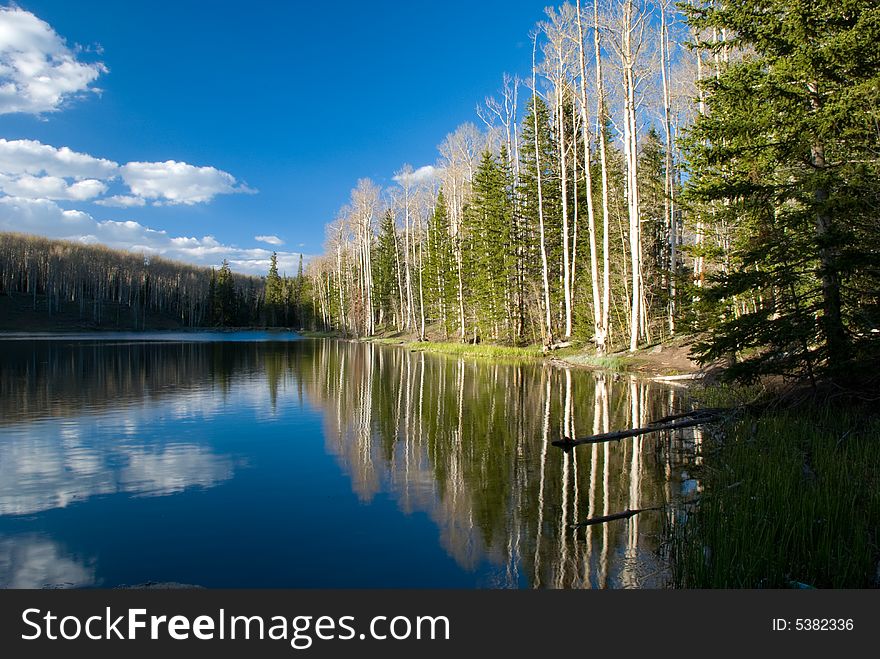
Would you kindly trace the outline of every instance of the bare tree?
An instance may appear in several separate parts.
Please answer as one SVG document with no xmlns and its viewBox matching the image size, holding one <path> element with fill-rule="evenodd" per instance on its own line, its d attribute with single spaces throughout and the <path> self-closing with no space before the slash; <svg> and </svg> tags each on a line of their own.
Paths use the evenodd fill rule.
<svg viewBox="0 0 880 659">
<path fill-rule="evenodd" d="M 660 47 L 660 62 L 662 85 L 663 109 L 663 121 L 665 140 L 664 218 L 666 228 L 668 256 L 668 296 L 667 315 L 668 329 L 671 334 L 675 333 L 677 254 L 678 231 L 675 210 L 675 193 L 673 163 L 673 139 L 671 113 L 669 33 L 668 17 L 671 0 L 660 0 L 660 28 L 658 36 Z"/>
<path fill-rule="evenodd" d="M 400 203 L 399 214 L 403 217 L 404 233 L 403 258 L 403 280 L 405 304 L 405 324 L 406 329 L 412 329 L 415 323 L 415 315 L 413 297 L 412 270 L 412 250 L 413 244 L 411 232 L 411 192 L 413 181 L 413 169 L 409 164 L 405 164 L 394 176 L 401 189 L 401 195 L 398 199 Z"/>
<path fill-rule="evenodd" d="M 537 86 L 537 70 L 536 63 L 537 31 L 533 36 L 532 75 L 532 113 L 534 121 L 534 150 L 536 163 L 539 225 L 540 249 L 542 264 L 542 273 L 546 330 L 544 339 L 547 345 L 553 345 L 548 264 L 546 244 L 540 153 L 537 101 L 538 97 Z"/>
<path fill-rule="evenodd" d="M 490 130 L 496 127 L 495 121 L 499 122 L 504 135 L 508 156 L 508 163 L 514 175 L 514 182 L 518 184 L 519 176 L 519 140 L 517 124 L 518 91 L 521 84 L 519 77 L 504 73 L 500 101 L 495 97 L 486 97 L 482 106 L 477 105 L 477 113 Z"/>
<path fill-rule="evenodd" d="M 542 26 L 548 40 L 545 56 L 547 75 L 553 86 L 554 114 L 555 118 L 558 155 L 560 165 L 563 263 L 563 294 L 565 314 L 565 323 L 564 338 L 570 338 L 573 328 L 572 273 L 572 253 L 569 218 L 568 169 L 568 148 L 565 115 L 565 103 L 569 95 L 570 64 L 572 57 L 572 44 L 568 34 L 568 27 L 571 23 L 571 5 L 565 4 L 559 12 L 549 7 L 546 11 L 549 21 Z"/>
<path fill-rule="evenodd" d="M 596 239 L 596 228 L 591 165 L 592 159 L 590 143 L 592 139 L 589 130 L 589 119 L 587 97 L 587 78 L 583 23 L 580 0 L 577 0 L 576 13 L 578 36 L 578 56 L 580 71 L 580 105 L 582 120 L 582 132 L 584 155 L 590 259 L 591 288 L 593 304 L 594 336 L 598 353 L 604 354 L 606 350 L 607 329 L 603 324 L 604 312 L 603 301 L 600 297 L 599 288 L 598 257 Z M 604 142 L 602 146 L 603 156 L 602 160 L 603 174 L 603 202 L 607 203 L 607 174 L 604 161 Z M 607 211 L 605 215 L 605 234 L 607 237 Z M 599 63 L 597 51 L 597 69 Z M 597 88 L 597 99 L 600 94 Z"/>
<path fill-rule="evenodd" d="M 630 287 L 631 304 L 629 349 L 632 353 L 637 349 L 640 337 L 646 334 L 647 324 L 642 275 L 641 210 L 638 179 L 638 151 L 637 88 L 639 81 L 637 69 L 646 40 L 649 12 L 643 0 L 636 4 L 635 0 L 613 0 L 610 17 L 612 25 L 610 44 L 618 56 L 621 77 L 623 101 L 622 116 L 622 132 L 626 170 L 626 188 L 629 223 L 630 271 L 631 280 Z"/>
<path fill-rule="evenodd" d="M 380 189 L 368 179 L 361 179 L 351 194 L 351 221 L 354 226 L 356 249 L 358 257 L 358 267 L 359 273 L 358 280 L 364 315 L 364 331 L 366 335 L 373 335 L 375 328 L 375 321 L 373 305 L 372 248 L 373 243 L 375 219 L 381 211 L 380 204 Z"/>
</svg>

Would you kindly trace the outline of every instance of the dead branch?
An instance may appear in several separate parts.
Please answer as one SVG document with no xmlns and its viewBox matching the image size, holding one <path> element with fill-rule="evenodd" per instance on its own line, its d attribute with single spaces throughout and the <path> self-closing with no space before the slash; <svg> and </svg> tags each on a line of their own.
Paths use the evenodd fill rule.
<svg viewBox="0 0 880 659">
<path fill-rule="evenodd" d="M 592 444 L 618 440 L 664 430 L 674 430 L 717 422 L 722 419 L 722 410 L 697 410 L 691 413 L 674 415 L 652 422 L 646 427 L 630 429 L 598 434 L 576 439 L 568 438 L 553 441 L 552 445 L 565 449 L 584 444 Z"/>
<path fill-rule="evenodd" d="M 660 510 L 666 507 L 661 505 L 639 509 L 628 509 L 624 511 L 603 516 L 594 517 L 578 523 L 569 525 L 569 528 L 575 529 L 609 522 L 620 519 L 628 519 L 643 512 Z"/>
</svg>

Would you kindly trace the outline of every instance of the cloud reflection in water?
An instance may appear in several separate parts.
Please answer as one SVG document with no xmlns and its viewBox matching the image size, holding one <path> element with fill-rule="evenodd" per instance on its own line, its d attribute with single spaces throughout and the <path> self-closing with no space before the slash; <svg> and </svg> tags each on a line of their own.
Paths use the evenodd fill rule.
<svg viewBox="0 0 880 659">
<path fill-rule="evenodd" d="M 58 543 L 34 534 L 0 537 L 0 588 L 32 589 L 37 588 L 75 588 L 95 585 L 95 567 L 67 555 Z"/>
</svg>

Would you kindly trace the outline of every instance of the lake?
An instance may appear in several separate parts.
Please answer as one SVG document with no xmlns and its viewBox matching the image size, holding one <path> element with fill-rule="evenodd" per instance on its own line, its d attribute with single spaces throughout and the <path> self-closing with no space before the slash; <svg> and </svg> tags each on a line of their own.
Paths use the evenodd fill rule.
<svg viewBox="0 0 880 659">
<path fill-rule="evenodd" d="M 684 467 L 700 440 L 699 432 L 661 433 L 564 451 L 549 444 L 556 439 L 631 427 L 690 406 L 682 391 L 627 375 L 571 370 L 539 362 L 497 362 L 414 352 L 403 347 L 255 332 L 251 333 L 124 334 L 17 336 L 0 339 L 0 587 L 110 587 L 168 582 L 213 587 L 625 588 L 663 586 L 668 575 L 662 545 L 664 517 L 658 510 L 583 529 L 569 527 L 586 518 L 680 500 L 698 489 Z"/>
</svg>

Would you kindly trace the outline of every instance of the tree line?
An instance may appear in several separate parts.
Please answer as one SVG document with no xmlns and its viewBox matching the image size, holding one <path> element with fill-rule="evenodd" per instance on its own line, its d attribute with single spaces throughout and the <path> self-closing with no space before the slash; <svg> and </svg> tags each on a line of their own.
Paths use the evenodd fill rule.
<svg viewBox="0 0 880 659">
<path fill-rule="evenodd" d="M 623 348 L 631 351 L 682 332 L 703 332 L 695 352 L 704 360 L 727 357 L 742 377 L 771 372 L 812 378 L 876 356 L 880 323 L 878 123 L 880 9 L 871 1 L 797 3 L 793 0 L 695 1 L 674 5 L 667 0 L 581 0 L 550 9 L 532 34 L 531 78 L 504 75 L 502 91 L 477 108 L 484 126 L 461 125 L 439 145 L 439 158 L 431 168 L 402 167 L 389 190 L 362 179 L 327 230 L 325 253 L 309 263 L 315 315 L 322 326 L 356 336 L 390 330 L 459 341 L 557 345 L 574 340 L 592 343 L 599 354 Z"/>
<path fill-rule="evenodd" d="M 279 277 L 274 253 L 269 277 L 263 278 L 233 273 L 228 262 L 224 261 L 218 269 L 194 266 L 157 257 L 92 245 L 14 233 L 0 233 L 0 296 L 27 296 L 31 309 L 52 317 L 71 313 L 96 325 L 143 329 L 152 325 L 154 320 L 169 320 L 186 327 L 308 326 L 312 323 L 307 300 L 309 286 L 301 266 L 297 277 Z"/>
</svg>

